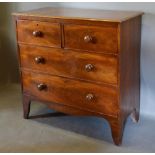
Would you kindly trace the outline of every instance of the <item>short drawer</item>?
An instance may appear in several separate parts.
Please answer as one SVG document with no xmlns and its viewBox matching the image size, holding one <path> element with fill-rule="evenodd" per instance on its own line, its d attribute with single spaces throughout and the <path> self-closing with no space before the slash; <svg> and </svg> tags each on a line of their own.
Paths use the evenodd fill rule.
<svg viewBox="0 0 155 155">
<path fill-rule="evenodd" d="M 115 88 L 109 87 L 105 87 L 91 83 L 78 81 L 76 80 L 72 80 L 55 76 L 51 76 L 44 74 L 40 74 L 32 72 L 23 71 L 22 73 L 23 85 L 23 92 L 31 95 L 43 101 L 53 102 L 61 104 L 66 105 L 85 110 L 97 112 L 102 113 L 108 115 L 117 115 L 118 111 L 117 94 L 117 90 L 116 92 Z"/>
<path fill-rule="evenodd" d="M 57 47 L 61 47 L 61 38 L 60 25 L 56 23 L 43 22 L 37 21 L 19 20 L 17 22 L 17 34 L 18 42 L 22 42 L 24 43 L 37 45 L 44 46 Z"/>
<path fill-rule="evenodd" d="M 21 45 L 19 47 L 20 52 L 21 66 L 21 67 L 39 71 L 54 75 L 56 75 L 68 77 L 81 79 L 86 80 L 90 80 L 96 82 L 103 82 L 105 83 L 117 85 L 117 68 L 118 64 L 117 56 L 105 54 L 100 54 L 81 52 L 77 52 L 70 50 L 66 50 L 51 48 L 47 48 L 31 46 Z"/>
<path fill-rule="evenodd" d="M 88 26 L 70 25 L 66 25 L 64 26 L 65 42 L 65 48 L 76 49 L 92 51 L 108 53 L 117 53 L 118 51 L 118 40 L 117 27 L 111 27 L 107 26 L 103 27 L 95 26 Z"/>
</svg>

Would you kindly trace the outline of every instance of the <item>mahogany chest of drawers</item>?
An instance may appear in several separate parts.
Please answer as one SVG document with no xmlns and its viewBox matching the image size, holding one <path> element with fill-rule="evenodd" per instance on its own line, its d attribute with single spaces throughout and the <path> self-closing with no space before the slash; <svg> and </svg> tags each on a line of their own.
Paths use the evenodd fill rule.
<svg viewBox="0 0 155 155">
<path fill-rule="evenodd" d="M 30 109 L 30 102 L 34 100 L 42 101 L 44 103 L 50 108 L 65 113 L 73 115 L 80 115 L 97 116 L 105 118 L 108 121 L 111 128 L 113 140 L 116 145 L 121 144 L 124 125 L 129 114 L 134 121 L 138 121 L 139 117 L 140 93 L 140 52 L 141 30 L 141 12 L 133 12 L 111 11 L 73 9 L 61 8 L 44 8 L 27 12 L 17 13 L 13 14 L 15 19 L 18 45 L 20 67 L 23 99 L 24 118 L 28 118 Z"/>
</svg>

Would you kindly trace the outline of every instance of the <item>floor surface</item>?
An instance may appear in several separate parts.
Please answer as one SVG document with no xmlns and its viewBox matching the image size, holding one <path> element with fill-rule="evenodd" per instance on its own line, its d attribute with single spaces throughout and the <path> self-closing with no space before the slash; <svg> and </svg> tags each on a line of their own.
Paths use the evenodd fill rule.
<svg viewBox="0 0 155 155">
<path fill-rule="evenodd" d="M 125 127 L 123 141 L 122 146 L 115 146 L 112 141 L 110 129 L 107 121 L 102 118 L 92 117 L 76 117 L 64 115 L 53 111 L 48 109 L 45 105 L 36 102 L 32 102 L 31 111 L 31 119 L 25 120 L 22 116 L 22 110 L 21 93 L 20 86 L 14 84 L 4 87 L 0 87 L 0 152 L 89 152 L 151 152 L 155 152 L 155 120 L 148 117 L 142 116 L 138 124 L 134 124 L 129 118 Z"/>
</svg>

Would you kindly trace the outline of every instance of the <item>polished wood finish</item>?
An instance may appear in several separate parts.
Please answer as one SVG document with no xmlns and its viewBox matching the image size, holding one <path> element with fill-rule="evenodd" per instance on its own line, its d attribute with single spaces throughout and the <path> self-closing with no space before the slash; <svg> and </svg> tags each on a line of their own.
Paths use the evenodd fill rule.
<svg viewBox="0 0 155 155">
<path fill-rule="evenodd" d="M 112 84 L 117 85 L 117 73 L 118 63 L 116 55 L 96 54 L 86 53 L 82 51 L 80 52 L 71 51 L 59 49 L 55 49 L 40 47 L 31 46 L 23 45 L 18 46 L 21 53 L 20 52 L 21 67 L 24 68 L 35 70 L 53 75 L 57 75 L 72 78 L 76 78 L 85 80 L 89 80 L 95 82 L 100 82 Z"/>
<path fill-rule="evenodd" d="M 28 118 L 29 114 L 31 101 L 40 101 L 47 105 L 50 108 L 68 114 L 81 116 L 82 115 L 104 117 L 109 123 L 111 130 L 113 140 L 116 145 L 120 145 L 122 141 L 123 132 L 126 120 L 130 114 L 133 121 L 137 122 L 139 118 L 140 96 L 140 51 L 141 29 L 141 12 L 108 11 L 58 8 L 45 8 L 27 12 L 13 14 L 16 22 L 16 26 L 20 65 L 22 87 L 23 99 L 23 104 L 24 118 Z"/>
<path fill-rule="evenodd" d="M 129 11 L 121 11 L 103 10 L 84 9 L 68 8 L 54 8 L 49 7 L 45 8 L 42 8 L 30 11 L 25 12 L 15 13 L 13 15 L 18 17 L 19 18 L 26 18 L 34 19 L 42 17 L 42 19 L 44 18 L 48 18 L 49 21 L 49 18 L 56 19 L 62 19 L 62 21 L 67 20 L 84 20 L 88 21 L 89 20 L 95 22 L 93 21 L 112 22 L 122 22 L 133 18 L 143 14 L 143 12 Z"/>
<path fill-rule="evenodd" d="M 21 20 L 17 21 L 17 32 L 18 42 L 30 44 L 33 44 L 41 46 L 59 47 L 61 47 L 61 41 L 60 28 L 60 24 L 54 23 L 50 23 L 46 22 L 34 21 Z"/>
<path fill-rule="evenodd" d="M 106 87 L 99 85 L 91 83 L 80 81 L 73 80 L 65 78 L 54 76 L 52 76 L 41 74 L 34 72 L 23 71 L 22 73 L 23 85 L 23 92 L 27 94 L 30 94 L 41 99 L 41 100 L 48 101 L 48 102 L 52 101 L 56 103 L 67 105 L 80 109 L 82 108 L 82 109 L 95 112 L 97 113 L 101 113 L 117 116 L 118 112 L 117 93 L 116 89 L 111 87 Z M 42 86 L 42 87 L 38 89 L 38 85 Z"/>
<path fill-rule="evenodd" d="M 94 51 L 108 53 L 117 53 L 118 51 L 117 27 L 107 27 L 87 26 L 71 25 L 67 25 L 67 24 L 64 26 L 65 48 L 72 49 L 77 49 L 91 51 L 93 52 Z"/>
<path fill-rule="evenodd" d="M 132 115 L 133 120 L 134 120 L 138 121 L 139 117 L 140 104 L 140 58 L 141 30 L 141 16 L 139 16 L 131 20 L 129 20 L 120 25 L 120 36 L 121 40 L 120 49 L 121 50 L 120 55 L 120 99 L 122 115 L 126 118 L 129 114 L 133 113 Z"/>
</svg>

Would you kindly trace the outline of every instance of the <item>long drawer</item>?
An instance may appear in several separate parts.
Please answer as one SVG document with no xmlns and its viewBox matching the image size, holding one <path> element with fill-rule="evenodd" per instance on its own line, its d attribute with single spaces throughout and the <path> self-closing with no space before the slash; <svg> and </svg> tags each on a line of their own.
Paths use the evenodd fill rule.
<svg viewBox="0 0 155 155">
<path fill-rule="evenodd" d="M 103 82 L 105 83 L 117 85 L 117 69 L 118 65 L 117 56 L 112 55 L 100 54 L 81 52 L 75 52 L 71 50 L 66 50 L 51 48 L 47 48 L 31 46 L 21 45 L 19 46 L 20 54 L 21 67 L 26 68 L 54 75 L 56 75 L 68 77 L 81 79 L 86 80 L 90 80 L 96 82 Z"/>
<path fill-rule="evenodd" d="M 62 78 L 55 76 L 51 76 L 44 74 L 39 74 L 35 72 L 32 72 L 22 71 L 23 87 L 23 92 L 29 94 L 38 98 L 38 99 L 50 102 L 60 103 L 61 104 L 70 106 L 81 109 L 101 113 L 108 115 L 117 115 L 118 111 L 117 94 L 116 88 L 110 87 L 105 87 L 95 84 L 87 82 L 84 82 L 76 80 L 71 80 L 66 78 Z"/>
</svg>

